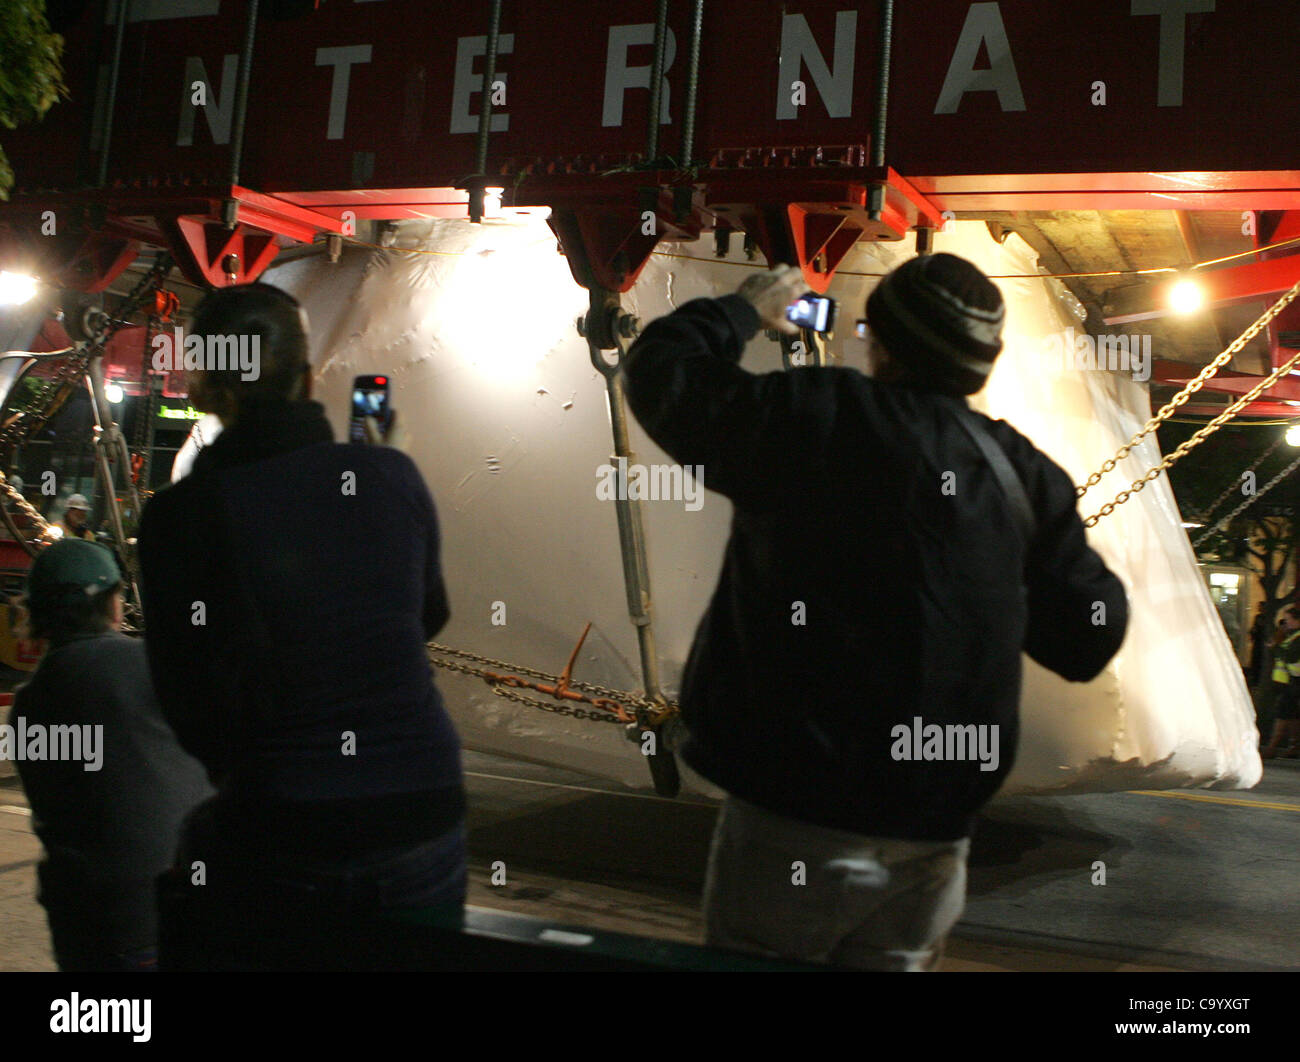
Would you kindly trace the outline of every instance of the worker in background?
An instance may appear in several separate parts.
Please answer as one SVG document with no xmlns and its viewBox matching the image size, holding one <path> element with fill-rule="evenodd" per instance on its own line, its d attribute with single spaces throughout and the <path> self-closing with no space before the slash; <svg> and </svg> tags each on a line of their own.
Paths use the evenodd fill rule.
<svg viewBox="0 0 1300 1062">
<path fill-rule="evenodd" d="M 882 280 L 868 301 L 871 376 L 847 367 L 813 367 L 755 376 L 737 364 L 759 327 L 794 332 L 785 311 L 806 290 L 800 271 L 790 266 L 751 276 L 735 295 L 693 301 L 649 325 L 624 359 L 628 400 L 646 433 L 682 466 L 702 466 L 705 486 L 731 499 L 735 515 L 717 589 L 698 630 L 681 685 L 685 761 L 730 794 L 719 816 L 707 871 L 704 902 L 708 943 L 765 954 L 874 969 L 931 970 L 964 906 L 966 862 L 973 820 L 1011 769 L 1017 748 L 1021 652 L 1073 682 L 1093 679 L 1119 649 L 1128 625 L 1123 585 L 1088 545 L 1070 477 L 1009 425 L 972 413 L 964 399 L 984 386 L 1000 348 L 1005 305 L 996 286 L 964 259 L 940 253 L 911 260 Z"/>
<path fill-rule="evenodd" d="M 89 503 L 84 495 L 77 493 L 70 496 L 66 504 L 65 509 L 60 525 L 64 533 L 63 537 L 90 540 L 94 540 L 94 533 L 88 522 L 90 509 Z"/>
<path fill-rule="evenodd" d="M 224 430 L 196 456 L 188 475 L 154 495 L 144 508 L 139 537 L 147 647 L 160 702 L 183 744 L 209 768 L 220 792 L 187 826 L 182 851 L 208 868 L 205 887 L 180 882 L 164 908 L 163 968 L 319 968 L 338 961 L 339 928 L 399 907 L 442 907 L 459 914 L 467 888 L 465 809 L 459 740 L 431 675 L 426 646 L 450 618 L 439 560 L 439 530 L 433 502 L 413 460 L 390 446 L 336 443 L 322 405 L 310 400 L 307 321 L 296 300 L 273 286 L 251 283 L 210 292 L 195 311 L 191 336 L 257 336 L 261 372 L 247 380 L 237 368 L 193 372 L 188 390 L 195 408 L 219 415 Z M 186 944 L 172 952 L 167 941 L 184 937 Z"/>
<path fill-rule="evenodd" d="M 1272 706 L 1274 717 L 1273 731 L 1268 744 L 1260 750 L 1262 758 L 1270 759 L 1280 754 L 1285 758 L 1300 757 L 1300 605 L 1288 605 L 1278 614 L 1274 644 L 1272 680 L 1273 686 Z"/>
<path fill-rule="evenodd" d="M 18 757 L 17 768 L 32 809 L 33 826 L 47 853 L 38 870 L 40 901 L 46 910 L 56 959 L 62 971 L 151 971 L 156 969 L 158 933 L 154 879 L 171 866 L 183 818 L 212 792 L 201 764 L 184 753 L 162 717 L 150 681 L 143 642 L 118 633 L 122 618 L 121 573 L 110 551 L 97 544 L 66 538 L 41 550 L 28 574 L 26 600 L 28 636 L 39 641 L 44 653 L 29 681 L 17 689 L 9 724 L 25 734 L 45 737 L 43 757 Z M 54 758 L 53 726 L 77 733 L 80 759 Z"/>
</svg>

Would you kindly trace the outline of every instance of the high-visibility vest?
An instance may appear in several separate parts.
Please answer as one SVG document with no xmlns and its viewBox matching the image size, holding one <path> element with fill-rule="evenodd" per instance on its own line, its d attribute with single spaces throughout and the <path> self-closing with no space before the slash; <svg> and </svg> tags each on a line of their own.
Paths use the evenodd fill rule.
<svg viewBox="0 0 1300 1062">
<path fill-rule="evenodd" d="M 1294 644 L 1300 636 L 1299 630 L 1286 638 L 1275 650 L 1272 680 L 1280 684 L 1288 684 L 1294 678 L 1300 678 L 1300 647 Z"/>
</svg>

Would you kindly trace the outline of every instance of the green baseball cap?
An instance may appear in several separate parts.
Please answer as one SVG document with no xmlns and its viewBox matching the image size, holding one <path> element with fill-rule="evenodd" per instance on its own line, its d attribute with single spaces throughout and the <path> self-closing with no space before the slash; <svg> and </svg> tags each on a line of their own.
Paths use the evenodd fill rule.
<svg viewBox="0 0 1300 1062">
<path fill-rule="evenodd" d="M 111 551 L 95 542 L 77 539 L 62 539 L 44 548 L 36 557 L 27 577 L 27 598 L 47 599 L 53 596 L 79 592 L 89 597 L 102 593 L 121 582 L 121 572 Z"/>
</svg>

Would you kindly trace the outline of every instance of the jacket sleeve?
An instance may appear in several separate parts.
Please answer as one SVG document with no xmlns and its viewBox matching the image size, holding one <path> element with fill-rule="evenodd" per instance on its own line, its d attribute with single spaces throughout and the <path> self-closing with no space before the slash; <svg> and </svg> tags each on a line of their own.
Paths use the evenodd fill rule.
<svg viewBox="0 0 1300 1062">
<path fill-rule="evenodd" d="M 1085 529 L 1077 511 L 1077 500 L 1073 484 L 1064 470 L 1019 437 L 1032 453 L 1031 493 L 1039 523 L 1027 563 L 1028 620 L 1025 651 L 1038 663 L 1070 681 L 1087 681 L 1097 676 L 1118 651 L 1126 634 L 1129 610 L 1125 587 L 1087 542 Z"/>
<path fill-rule="evenodd" d="M 186 508 L 171 488 L 153 497 L 143 509 L 138 539 L 147 654 L 154 687 L 164 716 L 185 749 L 215 774 L 220 774 L 229 759 L 233 738 L 232 717 L 237 700 L 238 648 L 237 616 L 231 614 L 224 583 L 215 569 L 219 554 L 212 511 L 186 517 Z"/>
<path fill-rule="evenodd" d="M 799 488 L 809 472 L 822 467 L 835 420 L 835 374 L 825 370 L 752 374 L 738 366 L 744 347 L 760 326 L 758 315 L 747 301 L 732 294 L 718 299 L 698 299 L 651 323 L 626 354 L 624 369 L 629 405 L 647 434 L 675 461 L 686 466 L 700 466 L 707 487 L 753 509 L 775 503 Z"/>
</svg>

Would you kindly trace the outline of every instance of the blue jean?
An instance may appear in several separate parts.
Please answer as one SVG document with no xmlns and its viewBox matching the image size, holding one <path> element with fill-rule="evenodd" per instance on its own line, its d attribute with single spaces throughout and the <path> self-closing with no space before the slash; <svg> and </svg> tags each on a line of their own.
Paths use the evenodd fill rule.
<svg viewBox="0 0 1300 1062">
<path fill-rule="evenodd" d="M 413 846 L 333 859 L 308 858 L 273 852 L 251 853 L 232 846 L 226 838 L 206 832 L 201 818 L 194 819 L 186 833 L 178 869 L 162 886 L 162 966 L 166 970 L 334 969 L 333 961 L 347 952 L 338 934 L 365 932 L 365 925 L 387 912 L 410 908 L 463 909 L 467 891 L 466 829 L 463 821 L 440 837 Z M 195 883 L 195 863 L 202 864 L 203 885 Z"/>
</svg>

